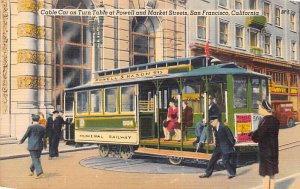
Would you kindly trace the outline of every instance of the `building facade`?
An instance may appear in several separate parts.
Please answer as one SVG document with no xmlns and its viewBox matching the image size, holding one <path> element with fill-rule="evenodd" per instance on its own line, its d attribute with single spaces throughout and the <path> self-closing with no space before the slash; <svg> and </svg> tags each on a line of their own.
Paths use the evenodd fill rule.
<svg viewBox="0 0 300 189">
<path fill-rule="evenodd" d="M 272 100 L 287 100 L 292 101 L 294 110 L 298 111 L 298 117 L 300 117 L 300 81 L 299 24 L 299 2 L 275 0 L 273 1 L 261 0 L 221 0 L 213 1 L 201 0 L 201 4 L 199 1 L 188 1 L 187 5 L 187 9 L 213 10 L 234 10 L 238 11 L 243 9 L 250 10 L 260 10 L 264 16 L 253 17 L 245 16 L 206 16 L 190 17 L 187 23 L 189 30 L 187 40 L 190 44 L 192 55 L 204 54 L 205 43 L 209 40 L 210 54 L 223 61 L 235 62 L 243 67 L 272 76 L 270 88 Z"/>
<path fill-rule="evenodd" d="M 48 117 L 54 109 L 63 110 L 68 113 L 72 111 L 73 95 L 64 95 L 64 89 L 84 84 L 90 81 L 94 71 L 111 69 L 186 56 L 186 30 L 184 17 L 104 17 L 103 22 L 103 34 L 101 31 L 101 39 L 89 30 L 93 28 L 89 22 L 92 18 L 87 17 L 55 16 L 42 16 L 37 11 L 42 8 L 51 9 L 86 9 L 103 5 L 107 9 L 117 8 L 122 9 L 185 9 L 186 1 L 180 0 L 176 1 L 170 0 L 130 0 L 126 1 L 115 0 L 8 0 L 1 0 L 1 25 L 1 70 L 0 97 L 1 101 L 0 118 L 0 134 L 17 138 L 22 136 L 31 122 L 31 114 L 42 112 Z M 92 40 L 100 40 L 101 44 L 96 47 L 92 47 Z M 99 56 L 95 60 L 92 58 L 95 54 Z M 96 22 L 100 22 L 97 17 Z"/>
</svg>

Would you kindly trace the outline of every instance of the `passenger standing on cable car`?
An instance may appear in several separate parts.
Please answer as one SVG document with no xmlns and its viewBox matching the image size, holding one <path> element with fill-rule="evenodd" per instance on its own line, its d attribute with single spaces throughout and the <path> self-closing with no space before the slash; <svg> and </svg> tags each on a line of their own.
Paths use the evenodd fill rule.
<svg viewBox="0 0 300 189">
<path fill-rule="evenodd" d="M 193 112 L 192 108 L 188 106 L 188 102 L 185 100 L 183 101 L 182 102 L 182 109 L 183 107 L 182 116 L 182 129 L 185 137 L 187 134 L 187 128 L 193 126 Z M 177 139 L 179 143 L 181 140 L 181 135 L 182 137 L 180 125 L 179 123 L 176 128 L 175 126 L 175 134 L 177 135 Z"/>
<path fill-rule="evenodd" d="M 168 141 L 171 140 L 171 135 L 175 134 L 174 133 L 174 128 L 177 127 L 178 123 L 178 109 L 176 105 L 176 101 L 173 99 L 172 98 L 169 102 L 169 106 L 166 120 L 163 122 L 164 128 L 163 126 L 164 136 L 165 136 L 164 140 Z"/>
</svg>

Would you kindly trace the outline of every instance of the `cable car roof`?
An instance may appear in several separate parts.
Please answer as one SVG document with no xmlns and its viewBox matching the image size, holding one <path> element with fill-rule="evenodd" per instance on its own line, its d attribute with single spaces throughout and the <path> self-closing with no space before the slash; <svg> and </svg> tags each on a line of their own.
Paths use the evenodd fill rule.
<svg viewBox="0 0 300 189">
<path fill-rule="evenodd" d="M 153 80 L 168 79 L 173 78 L 194 77 L 204 76 L 217 75 L 225 75 L 229 74 L 234 75 L 250 75 L 267 78 L 271 78 L 269 76 L 243 68 L 239 66 L 235 63 L 231 62 L 232 63 L 226 63 L 197 68 L 191 71 L 178 73 L 174 73 L 158 76 L 147 77 L 139 78 L 135 78 L 131 79 L 114 81 L 110 81 L 102 83 L 96 83 L 94 84 L 90 83 L 72 88 L 65 89 L 65 91 L 76 91 L 86 89 L 90 89 L 97 88 L 101 86 L 106 86 L 122 84 L 138 83 L 139 82 Z M 182 59 L 185 61 L 188 59 Z"/>
</svg>

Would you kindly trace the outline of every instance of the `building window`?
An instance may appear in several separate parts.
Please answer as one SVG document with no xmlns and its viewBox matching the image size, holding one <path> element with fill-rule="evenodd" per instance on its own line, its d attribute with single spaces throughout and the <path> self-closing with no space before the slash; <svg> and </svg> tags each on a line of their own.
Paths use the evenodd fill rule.
<svg viewBox="0 0 300 189">
<path fill-rule="evenodd" d="M 258 47 L 258 32 L 253 30 L 251 30 L 250 33 L 250 46 L 253 47 Z"/>
<path fill-rule="evenodd" d="M 296 31 L 295 28 L 295 12 L 292 12 L 290 15 L 290 30 L 292 31 Z"/>
<path fill-rule="evenodd" d="M 271 22 L 270 17 L 270 4 L 266 2 L 264 2 L 264 8 L 263 13 L 266 18 L 267 22 L 270 23 Z"/>
<path fill-rule="evenodd" d="M 292 74 L 291 77 L 291 87 L 297 87 L 297 75 Z"/>
<path fill-rule="evenodd" d="M 66 111 L 72 111 L 73 109 L 72 104 L 74 97 L 67 96 L 67 93 L 65 98 L 66 102 L 64 102 L 64 89 L 74 87 L 79 85 L 84 84 L 90 81 L 91 75 L 91 58 L 92 54 L 91 47 L 91 37 L 90 32 L 88 28 L 88 17 L 70 16 L 55 16 L 54 19 L 54 45 L 55 51 L 54 62 L 55 60 L 54 69 L 54 99 L 55 109 L 63 109 L 63 104 L 66 104 Z M 57 9 L 86 9 L 88 5 L 85 4 L 85 1 L 75 0 L 77 1 L 69 0 L 59 0 L 56 6 Z"/>
<path fill-rule="evenodd" d="M 257 0 L 249 0 L 249 9 L 254 10 L 257 8 Z"/>
<path fill-rule="evenodd" d="M 131 27 L 132 25 L 132 49 L 131 47 L 132 53 L 132 61 L 133 65 L 143 64 L 156 61 L 155 60 L 155 32 L 153 23 L 150 17 L 133 17 Z"/>
<path fill-rule="evenodd" d="M 220 21 L 219 36 L 220 36 L 219 43 L 224 45 L 228 45 L 228 22 Z"/>
<path fill-rule="evenodd" d="M 242 0 L 235 0 L 235 9 L 242 9 Z"/>
<path fill-rule="evenodd" d="M 288 81 L 287 83 L 288 80 L 287 79 L 287 74 L 282 72 L 268 71 L 267 70 L 267 75 L 271 76 L 272 77 L 272 81 L 277 85 L 287 85 Z"/>
<path fill-rule="evenodd" d="M 275 9 L 275 25 L 280 26 L 281 26 L 281 18 L 280 9 L 281 8 L 277 7 Z"/>
<path fill-rule="evenodd" d="M 206 39 L 207 28 L 206 23 L 206 17 L 202 16 L 198 16 L 197 23 L 197 29 L 198 27 L 197 31 L 198 35 L 197 33 L 198 38 L 202 39 Z"/>
<path fill-rule="evenodd" d="M 271 54 L 270 49 L 271 39 L 270 35 L 265 35 L 264 40 L 264 50 L 265 54 Z"/>
<path fill-rule="evenodd" d="M 292 60 L 296 60 L 296 43 L 297 42 L 293 41 L 291 43 L 291 58 Z"/>
<path fill-rule="evenodd" d="M 228 6 L 228 4 L 227 0 L 219 0 L 219 6 L 226 7 Z"/>
<path fill-rule="evenodd" d="M 281 57 L 282 55 L 282 39 L 280 37 L 276 37 L 276 55 L 277 57 Z"/>
<path fill-rule="evenodd" d="M 243 33 L 244 28 L 240 26 L 236 26 L 236 47 L 243 48 L 244 46 L 243 42 L 244 40 L 244 36 L 243 38 L 244 34 L 244 31 Z"/>
</svg>

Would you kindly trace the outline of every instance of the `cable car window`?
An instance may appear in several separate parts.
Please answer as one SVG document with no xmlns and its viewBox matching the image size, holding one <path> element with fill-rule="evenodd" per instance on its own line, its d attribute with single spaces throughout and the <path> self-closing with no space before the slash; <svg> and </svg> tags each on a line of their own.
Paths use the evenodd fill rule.
<svg viewBox="0 0 300 189">
<path fill-rule="evenodd" d="M 77 113 L 87 113 L 88 109 L 88 95 L 87 91 L 82 91 L 84 92 L 78 92 L 77 95 Z"/>
<path fill-rule="evenodd" d="M 91 112 L 95 113 L 100 112 L 101 112 L 101 94 L 100 92 L 102 91 L 98 90 L 94 90 L 92 91 L 91 92 L 90 96 Z"/>
<path fill-rule="evenodd" d="M 247 80 L 246 78 L 238 77 L 234 77 L 234 108 L 247 108 Z"/>
<path fill-rule="evenodd" d="M 122 87 L 121 90 L 121 111 L 124 112 L 131 112 L 135 110 L 135 88 L 134 86 L 130 86 L 128 87 Z"/>
<path fill-rule="evenodd" d="M 260 94 L 259 79 L 256 78 L 251 80 L 252 92 L 252 108 L 258 108 L 258 104 L 260 100 Z"/>
<path fill-rule="evenodd" d="M 262 99 L 263 99 L 267 100 L 267 95 L 268 97 L 267 90 L 267 83 L 266 79 L 263 79 L 261 80 L 262 84 Z"/>
<path fill-rule="evenodd" d="M 117 108 L 117 88 L 107 88 L 109 89 L 105 89 L 105 112 L 107 112 L 111 113 L 116 112 Z"/>
</svg>

